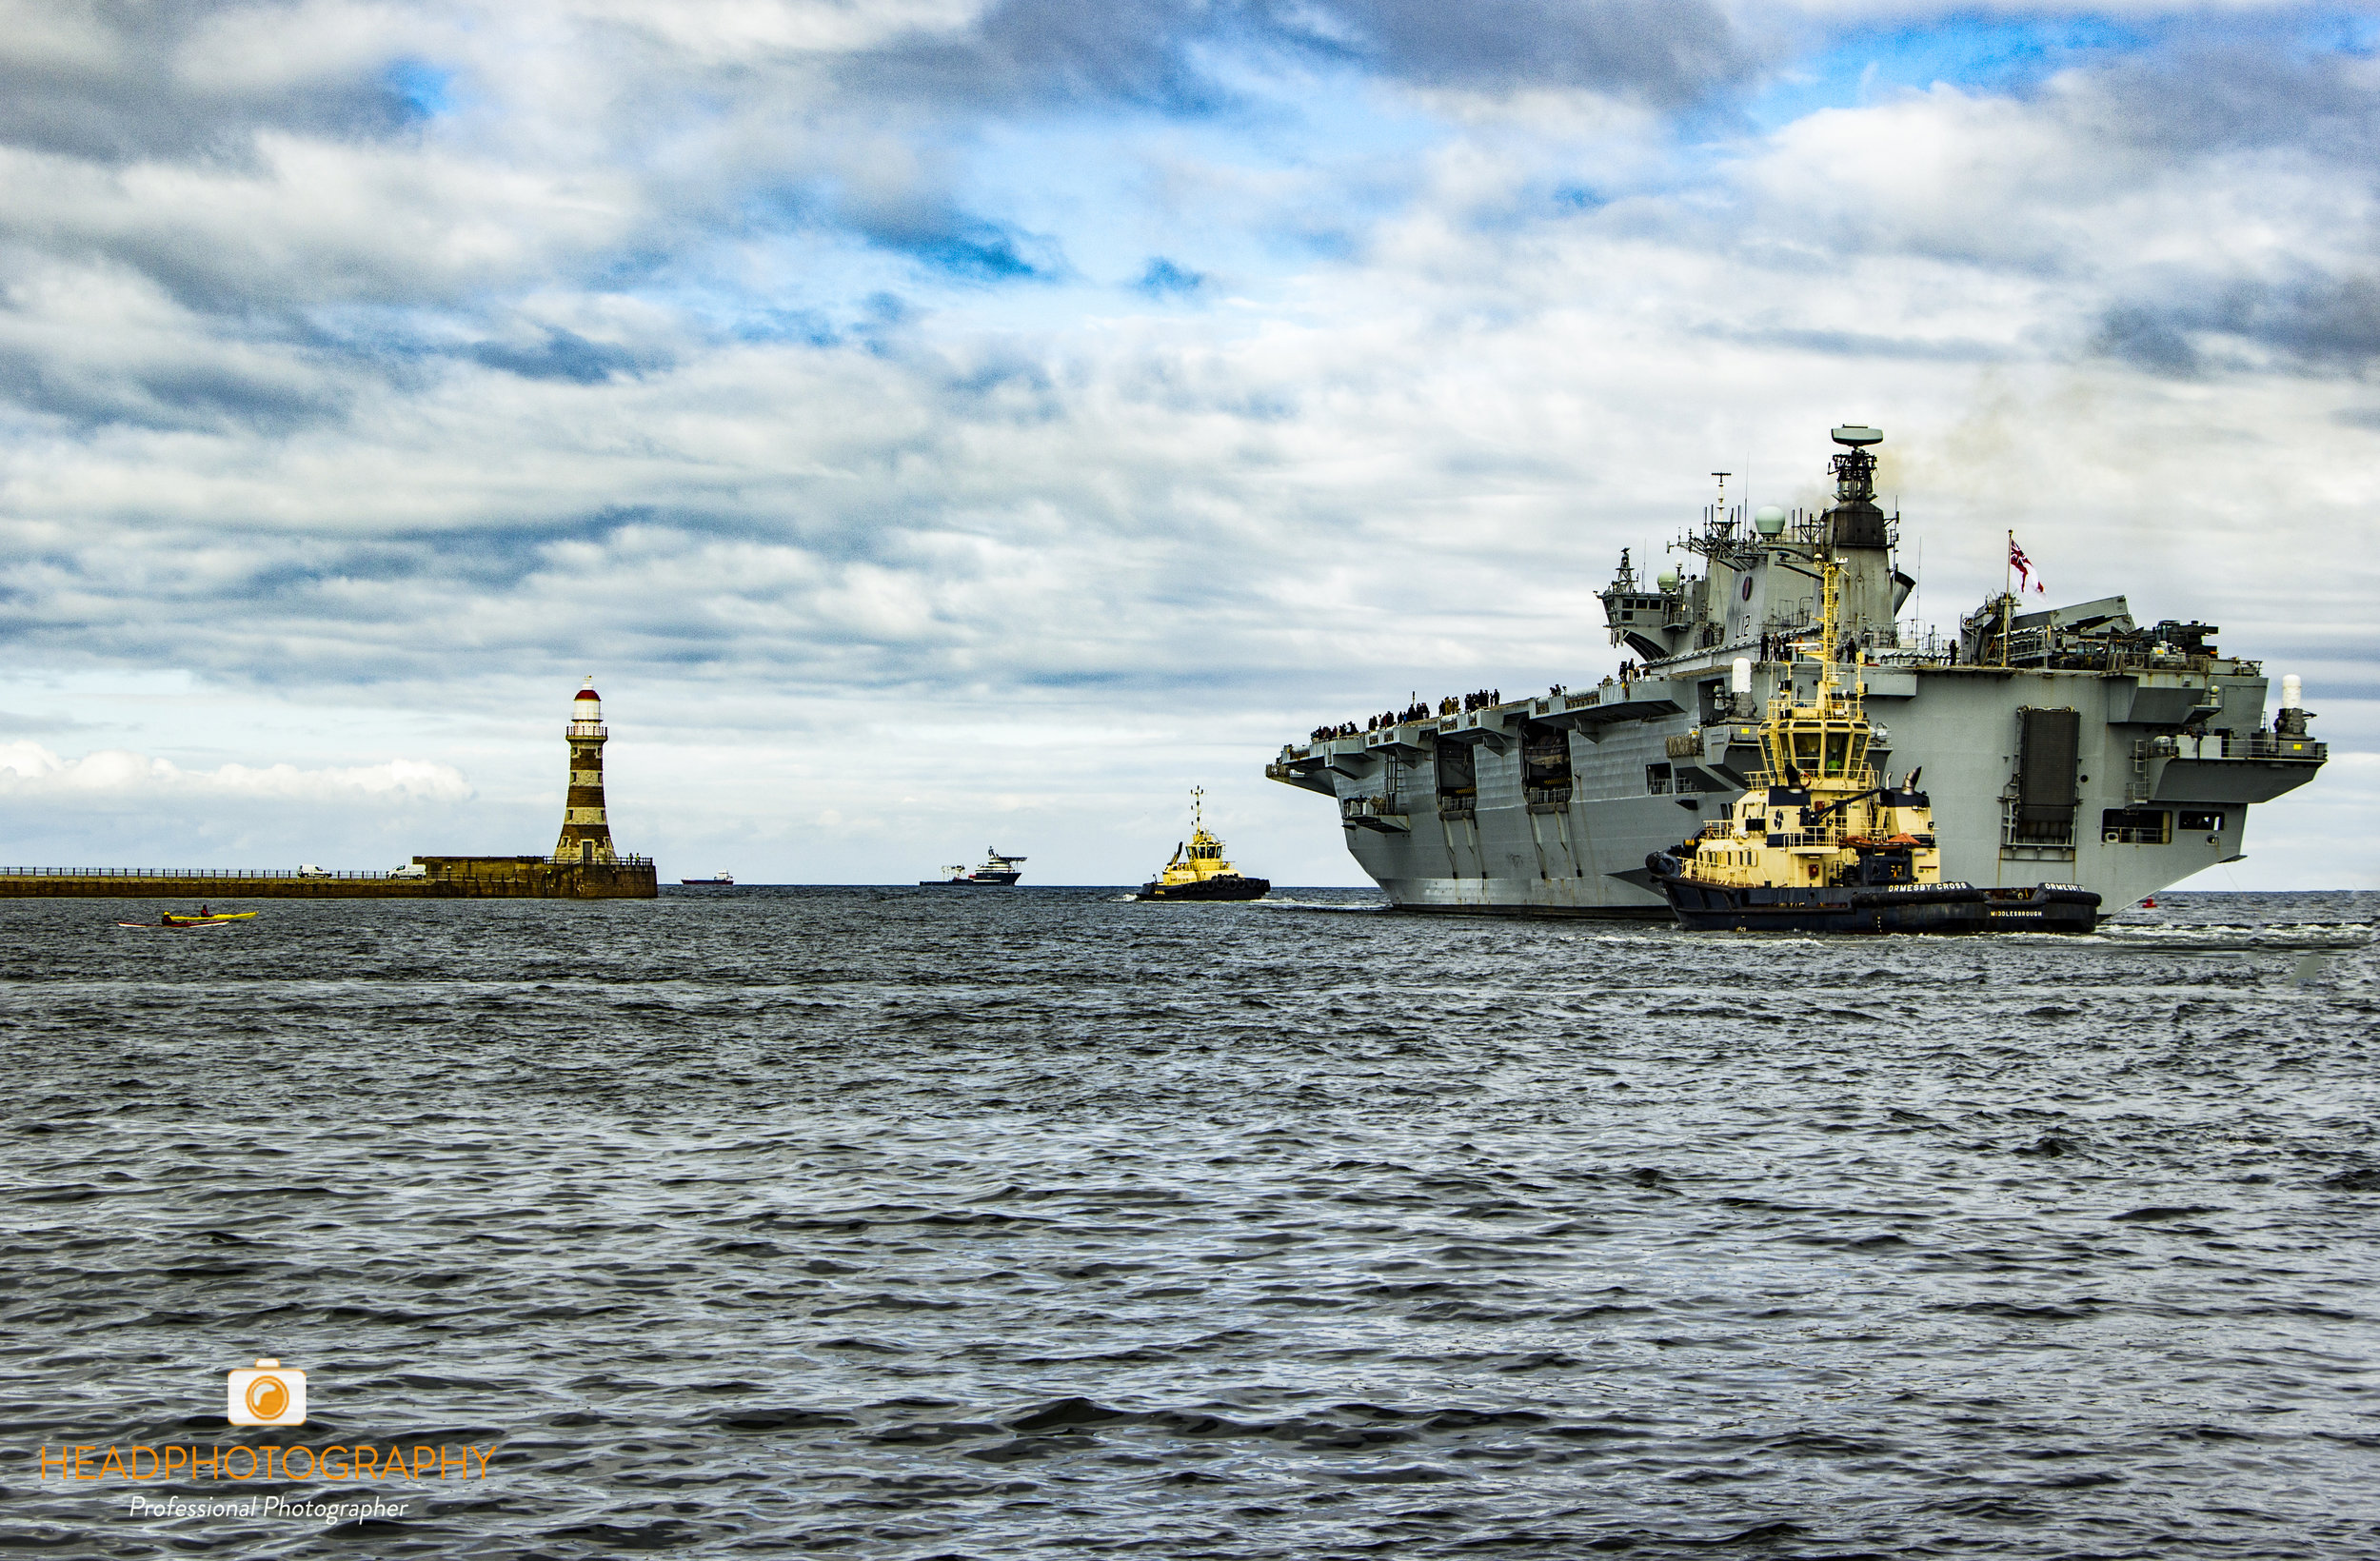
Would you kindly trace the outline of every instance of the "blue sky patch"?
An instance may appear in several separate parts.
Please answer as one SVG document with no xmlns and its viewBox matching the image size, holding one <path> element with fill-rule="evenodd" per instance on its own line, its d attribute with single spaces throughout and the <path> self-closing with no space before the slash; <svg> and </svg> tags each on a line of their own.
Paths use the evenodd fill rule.
<svg viewBox="0 0 2380 1561">
<path fill-rule="evenodd" d="M 1185 268 L 1166 257 L 1157 256 L 1149 261 L 1136 286 L 1138 290 L 1155 297 L 1180 296 L 1196 292 L 1206 281 L 1203 273 Z"/>
<path fill-rule="evenodd" d="M 2162 29 L 2087 16 L 2022 19 L 1954 15 L 1923 25 L 1854 31 L 1781 72 L 1745 105 L 1745 112 L 1758 130 L 1770 131 L 1820 109 L 1859 106 L 1893 91 L 1924 90 L 1939 83 L 1973 92 L 2017 92 L 2062 69 L 2151 46 Z"/>
<path fill-rule="evenodd" d="M 991 283 L 1046 278 L 1061 267 L 1053 264 L 1038 264 L 1024 254 L 1017 235 L 989 224 L 967 224 L 959 231 L 918 240 L 901 246 L 908 254 L 944 273 L 964 280 Z"/>
<path fill-rule="evenodd" d="M 391 63 L 383 73 L 383 82 L 390 91 L 422 117 L 437 117 L 447 113 L 453 107 L 453 71 L 416 58 L 404 58 Z"/>
</svg>

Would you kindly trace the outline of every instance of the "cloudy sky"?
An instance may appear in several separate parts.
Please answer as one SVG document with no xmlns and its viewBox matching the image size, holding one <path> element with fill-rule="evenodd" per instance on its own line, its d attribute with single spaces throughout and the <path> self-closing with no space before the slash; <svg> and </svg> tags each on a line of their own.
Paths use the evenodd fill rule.
<svg viewBox="0 0 2380 1561">
<path fill-rule="evenodd" d="M 1755 502 L 1815 499 L 1835 421 L 1877 422 L 1928 618 L 1946 624 L 2000 581 L 1999 533 L 2012 525 L 2062 601 L 2128 592 L 2138 614 L 2220 622 L 2225 649 L 2301 675 L 2335 758 L 2317 784 L 2253 816 L 2248 859 L 2197 887 L 2380 887 L 2380 25 L 2371 7 L 1894 5 L 1886 0 L 722 0 L 464 3 L 0 0 L 0 856 L 11 862 L 386 866 L 416 852 L 547 849 L 560 814 L 567 698 L 590 672 L 607 700 L 614 827 L 673 877 L 726 865 L 750 881 L 906 880 L 997 843 L 1043 882 L 1133 880 L 1168 853 L 1202 783 L 1242 864 L 1289 883 L 1359 882 L 1327 802 L 1260 778 L 1282 740 L 1421 694 L 1591 682 L 1616 663 L 1593 600 L 1623 545 L 1658 558 L 1728 467 Z"/>
</svg>

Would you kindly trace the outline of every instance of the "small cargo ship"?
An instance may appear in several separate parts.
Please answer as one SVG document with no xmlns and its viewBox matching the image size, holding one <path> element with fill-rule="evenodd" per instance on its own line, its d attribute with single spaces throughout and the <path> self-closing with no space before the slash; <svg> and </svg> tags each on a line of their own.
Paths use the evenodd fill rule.
<svg viewBox="0 0 2380 1561">
<path fill-rule="evenodd" d="M 1865 712 L 1865 652 L 1839 633 L 1840 567 L 1830 552 L 1820 551 L 1820 622 L 1788 646 L 1795 676 L 1781 681 L 1758 732 L 1763 766 L 1749 778 L 1753 786 L 1684 843 L 1646 857 L 1646 871 L 1683 926 L 1697 930 L 1867 933 L 2090 932 L 2096 924 L 2100 896 L 2070 883 L 1982 888 L 1940 878 L 1940 851 L 1929 799 L 1914 769 L 1898 782 L 1870 767 L 1875 733 Z M 1737 695 L 1749 699 L 1749 666 L 1739 664 Z"/>
<path fill-rule="evenodd" d="M 736 880 L 729 871 L 724 869 L 707 878 L 687 878 L 680 879 L 682 886 L 734 886 Z"/>
<path fill-rule="evenodd" d="M 1224 857 L 1222 842 L 1203 826 L 1202 815 L 1203 788 L 1194 788 L 1194 833 L 1188 841 L 1179 844 L 1170 861 L 1137 893 L 1136 899 L 1149 900 L 1244 901 L 1259 899 L 1270 891 L 1270 879 L 1241 876 Z"/>
<path fill-rule="evenodd" d="M 945 877 L 919 880 L 921 886 L 983 886 L 1013 887 L 1022 876 L 1017 865 L 1027 860 L 1025 856 L 1005 855 L 988 847 L 984 862 L 971 871 L 962 864 L 952 864 L 943 869 Z"/>
</svg>

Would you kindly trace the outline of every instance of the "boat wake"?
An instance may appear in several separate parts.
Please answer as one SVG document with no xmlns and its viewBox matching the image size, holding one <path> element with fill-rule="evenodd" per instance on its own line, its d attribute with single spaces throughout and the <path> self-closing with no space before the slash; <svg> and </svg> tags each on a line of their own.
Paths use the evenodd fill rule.
<svg viewBox="0 0 2380 1561">
<path fill-rule="evenodd" d="M 1259 899 L 1242 902 L 1253 906 L 1299 911 L 1373 914 L 1387 911 L 1391 907 L 1383 900 L 1368 900 L 1357 902 L 1332 901 L 1302 899 L 1275 892 Z"/>
<path fill-rule="evenodd" d="M 2090 936 L 2100 943 L 2131 948 L 2193 953 L 2236 950 L 2335 952 L 2366 948 L 2373 944 L 2376 931 L 2370 924 L 2310 922 L 2261 925 L 2210 923 L 2184 927 L 2136 924 L 2111 924 Z"/>
</svg>

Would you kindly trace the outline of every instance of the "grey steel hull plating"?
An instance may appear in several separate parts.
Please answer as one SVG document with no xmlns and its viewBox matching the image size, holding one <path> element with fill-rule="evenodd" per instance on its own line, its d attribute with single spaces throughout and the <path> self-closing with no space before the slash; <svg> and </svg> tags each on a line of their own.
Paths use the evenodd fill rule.
<svg viewBox="0 0 2380 1561">
<path fill-rule="evenodd" d="M 1727 662 L 1747 647 L 1727 646 L 1662 666 L 1659 677 L 1287 748 L 1269 776 L 1339 800 L 1348 850 L 1399 909 L 1514 915 L 1667 918 L 1671 912 L 1643 867 L 1647 853 L 1675 846 L 1740 792 L 1753 763 L 1753 715 L 1788 665 L 1761 664 L 1751 703 L 1726 697 Z M 2243 852 L 2246 810 L 2310 780 L 2321 761 L 2227 748 L 2224 731 L 2174 740 L 2170 706 L 2220 705 L 2219 725 L 2244 735 L 2262 720 L 2263 673 L 2249 662 L 2232 671 L 2115 673 L 1932 665 L 1869 669 L 1869 713 L 1887 729 L 1877 762 L 1902 774 L 1923 765 L 1947 878 L 1993 887 L 2056 881 L 2094 891 L 2109 913 Z M 2012 822 L 2022 708 L 2078 711 L 2077 803 L 2065 842 L 2024 840 Z M 1566 723 L 1572 776 L 1567 799 L 1525 796 L 1519 733 L 1522 721 Z M 1475 795 L 1441 799 L 1437 774 L 1442 741 L 1470 746 Z M 2107 812 L 2130 808 L 2164 813 L 2162 840 L 2102 827 Z"/>
</svg>

